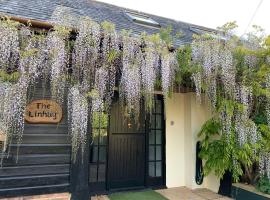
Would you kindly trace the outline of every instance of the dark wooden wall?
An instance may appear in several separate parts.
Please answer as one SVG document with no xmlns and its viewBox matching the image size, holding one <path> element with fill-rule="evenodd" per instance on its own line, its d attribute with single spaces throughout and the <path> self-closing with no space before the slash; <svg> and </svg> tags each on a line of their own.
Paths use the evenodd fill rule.
<svg viewBox="0 0 270 200">
<path fill-rule="evenodd" d="M 0 170 L 0 196 L 16 196 L 24 194 L 36 194 L 68 191 L 70 184 L 70 153 L 71 149 L 67 129 L 67 117 L 66 106 L 64 103 L 63 108 L 63 118 L 60 124 L 56 125 L 50 124 L 25 124 L 25 130 L 22 143 L 19 147 L 19 151 L 18 162 L 16 162 L 17 156 L 17 148 L 16 139 L 10 147 L 9 158 L 5 158 L 3 162 L 3 166 Z M 48 88 L 42 88 L 41 84 L 37 84 L 37 86 L 31 90 L 33 92 L 32 99 L 50 99 L 50 93 Z"/>
</svg>

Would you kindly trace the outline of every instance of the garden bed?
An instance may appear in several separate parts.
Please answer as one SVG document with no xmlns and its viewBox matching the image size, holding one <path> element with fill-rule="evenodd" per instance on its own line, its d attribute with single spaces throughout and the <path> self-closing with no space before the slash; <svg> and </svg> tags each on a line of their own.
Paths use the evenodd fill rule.
<svg viewBox="0 0 270 200">
<path fill-rule="evenodd" d="M 243 184 L 241 183 L 236 183 L 238 184 L 233 184 L 232 189 L 232 197 L 236 200 L 268 200 L 270 199 L 270 195 L 268 195 L 258 191 L 254 186 L 250 185 Z"/>
</svg>

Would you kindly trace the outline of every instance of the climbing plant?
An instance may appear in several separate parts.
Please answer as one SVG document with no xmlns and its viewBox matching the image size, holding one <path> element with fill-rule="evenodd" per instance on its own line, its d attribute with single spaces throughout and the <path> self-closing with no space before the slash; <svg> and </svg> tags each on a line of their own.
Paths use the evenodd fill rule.
<svg viewBox="0 0 270 200">
<path fill-rule="evenodd" d="M 152 36 L 144 34 L 135 37 L 131 32 L 125 31 L 117 33 L 114 25 L 107 21 L 99 24 L 87 17 L 82 17 L 76 27 L 72 30 L 68 27 L 57 25 L 47 32 L 33 30 L 30 25 L 26 26 L 12 21 L 4 16 L 0 22 L 0 65 L 0 107 L 4 109 L 0 116 L 1 129 L 8 137 L 8 143 L 12 142 L 14 135 L 18 136 L 18 142 L 20 144 L 24 128 L 24 114 L 26 105 L 29 100 L 29 90 L 38 81 L 42 80 L 50 84 L 52 98 L 62 105 L 67 98 L 68 108 L 68 124 L 72 147 L 72 157 L 74 161 L 79 148 L 84 152 L 87 135 L 89 117 L 94 122 L 96 115 L 101 115 L 104 111 L 109 113 L 115 89 L 118 89 L 120 98 L 129 118 L 139 119 L 141 103 L 144 99 L 147 111 L 151 112 L 156 80 L 161 79 L 163 93 L 166 97 L 173 83 L 176 66 L 176 59 L 175 54 L 169 50 L 167 45 L 158 34 Z"/>
<path fill-rule="evenodd" d="M 202 129 L 199 135 L 203 139 L 202 146 L 201 157 L 205 160 L 204 171 L 206 175 L 213 171 L 213 172 L 220 177 L 228 170 L 232 172 L 234 178 L 237 182 L 241 178 L 246 182 L 253 184 L 257 182 L 259 177 L 269 176 L 269 148 L 270 140 L 268 139 L 269 127 L 269 89 L 269 38 L 264 35 L 262 30 L 259 26 L 254 26 L 254 31 L 242 37 L 238 37 L 233 34 L 233 29 L 237 26 L 233 23 L 228 23 L 219 29 L 219 35 L 213 35 L 209 34 L 196 36 L 190 46 L 181 48 L 178 52 L 179 67 L 184 68 L 179 77 L 184 77 L 188 72 L 193 82 L 199 103 L 204 95 L 209 99 L 213 113 L 213 118 L 208 121 Z M 181 64 L 183 63 L 191 67 L 186 70 Z"/>
<path fill-rule="evenodd" d="M 213 114 L 213 118 L 205 124 L 200 133 L 202 140 L 202 146 L 201 157 L 205 160 L 204 173 L 209 174 L 212 170 L 220 177 L 228 170 L 232 172 L 236 181 L 240 176 L 249 180 L 256 180 L 258 176 L 270 178 L 270 146 L 269 142 L 270 120 L 270 39 L 262 34 L 262 30 L 256 26 L 254 31 L 240 38 L 233 34 L 234 23 L 226 24 L 215 33 L 194 36 L 193 42 L 178 48 L 173 48 L 171 29 L 162 29 L 160 34 L 148 35 L 144 33 L 139 36 L 134 34 L 130 31 L 117 32 L 114 25 L 107 21 L 100 24 L 87 17 L 82 17 L 77 26 L 72 29 L 57 25 L 47 33 L 34 31 L 29 27 L 12 21 L 4 17 L 0 22 L 0 90 L 0 131 L 7 134 L 7 142 L 11 143 L 13 138 L 17 138 L 17 142 L 21 143 L 24 127 L 24 114 L 26 105 L 29 100 L 28 93 L 31 86 L 41 79 L 48 81 L 51 87 L 52 98 L 62 105 L 67 99 L 68 109 L 68 124 L 72 147 L 72 157 L 74 161 L 79 150 L 84 152 L 89 126 L 89 119 L 93 125 L 97 118 L 102 118 L 104 112 L 109 113 L 116 89 L 128 118 L 138 119 L 142 102 L 149 113 L 152 109 L 155 89 L 160 89 L 166 101 L 175 84 L 194 89 L 199 103 L 203 101 L 205 96 L 209 99 Z"/>
</svg>

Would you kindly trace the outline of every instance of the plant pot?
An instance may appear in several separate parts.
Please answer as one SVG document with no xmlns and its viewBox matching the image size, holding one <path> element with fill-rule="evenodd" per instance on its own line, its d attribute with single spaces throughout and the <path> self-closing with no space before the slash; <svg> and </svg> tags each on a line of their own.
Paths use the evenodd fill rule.
<svg viewBox="0 0 270 200">
<path fill-rule="evenodd" d="M 240 183 L 237 183 L 232 185 L 232 197 L 236 200 L 268 200 L 270 199 L 270 195 L 266 194 L 263 193 L 258 191 L 254 186 L 250 185 L 248 185 Z"/>
</svg>

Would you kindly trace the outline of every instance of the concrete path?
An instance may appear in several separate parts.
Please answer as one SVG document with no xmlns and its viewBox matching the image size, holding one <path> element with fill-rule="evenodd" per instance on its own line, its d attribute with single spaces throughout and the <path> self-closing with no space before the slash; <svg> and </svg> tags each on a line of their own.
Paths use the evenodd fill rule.
<svg viewBox="0 0 270 200">
<path fill-rule="evenodd" d="M 233 200 L 230 198 L 224 197 L 211 191 L 207 189 L 199 189 L 191 190 L 185 187 L 178 187 L 176 188 L 171 188 L 167 189 L 157 190 L 156 191 L 165 197 L 170 200 Z"/>
</svg>

